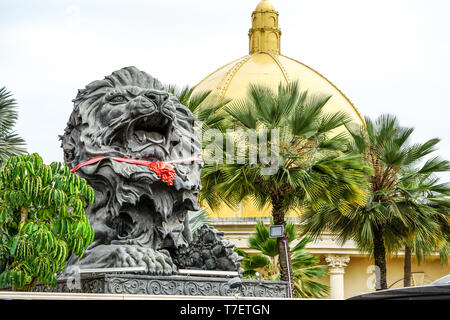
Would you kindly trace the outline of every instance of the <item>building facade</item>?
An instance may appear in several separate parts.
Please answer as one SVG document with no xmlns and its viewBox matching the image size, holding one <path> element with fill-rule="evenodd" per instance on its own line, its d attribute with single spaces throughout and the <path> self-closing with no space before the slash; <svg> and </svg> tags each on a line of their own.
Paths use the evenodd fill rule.
<svg viewBox="0 0 450 320">
<path fill-rule="evenodd" d="M 251 27 L 248 34 L 249 40 L 249 54 L 239 58 L 221 67 L 203 79 L 195 88 L 193 94 L 211 90 L 209 98 L 211 103 L 219 103 L 227 99 L 244 98 L 249 84 L 260 84 L 276 89 L 280 83 L 285 84 L 292 81 L 298 81 L 302 90 L 306 90 L 310 93 L 331 96 L 324 110 L 330 112 L 343 111 L 350 115 L 354 123 L 364 125 L 363 117 L 349 99 L 332 83 L 317 71 L 294 59 L 282 54 L 281 47 L 281 31 L 279 27 L 279 14 L 269 0 L 262 0 L 253 12 L 251 18 Z M 330 286 L 330 299 L 344 299 L 356 294 L 375 291 L 375 270 L 373 259 L 359 251 L 354 243 L 350 241 L 341 246 L 336 243 L 334 234 L 323 234 L 315 243 L 311 243 L 308 248 L 311 253 L 320 257 L 321 263 L 329 266 L 329 275 L 321 281 Z M 238 208 L 223 207 L 218 211 L 209 210 L 212 222 L 217 229 L 224 231 L 227 238 L 238 246 L 250 252 L 247 241 L 249 236 L 254 232 L 257 220 L 262 220 L 268 225 L 270 221 L 271 206 L 259 210 L 248 201 L 244 201 Z M 440 265 L 439 255 L 427 258 L 421 265 L 412 264 L 412 285 L 428 284 L 450 272 L 450 267 Z M 399 252 L 396 256 L 389 257 L 387 264 L 389 289 L 403 287 L 403 253 Z M 298 223 L 299 212 L 291 212 L 287 215 L 292 221 Z"/>
</svg>

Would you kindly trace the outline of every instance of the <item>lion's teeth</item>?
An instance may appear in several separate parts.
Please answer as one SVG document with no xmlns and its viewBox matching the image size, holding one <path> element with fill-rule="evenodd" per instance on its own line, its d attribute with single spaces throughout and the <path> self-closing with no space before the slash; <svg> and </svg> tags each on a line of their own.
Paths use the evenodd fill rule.
<svg viewBox="0 0 450 320">
<path fill-rule="evenodd" d="M 147 141 L 150 141 L 156 143 L 162 143 L 164 140 L 164 136 L 161 134 L 157 132 L 146 132 L 145 135 Z"/>
<path fill-rule="evenodd" d="M 143 143 L 150 142 L 159 144 L 164 142 L 165 138 L 166 137 L 162 134 L 157 132 L 149 132 L 141 130 L 137 130 L 134 134 L 139 143 Z"/>
<path fill-rule="evenodd" d="M 134 133 L 134 134 L 139 142 L 145 142 L 145 133 L 146 135 L 145 131 L 139 130 Z"/>
</svg>

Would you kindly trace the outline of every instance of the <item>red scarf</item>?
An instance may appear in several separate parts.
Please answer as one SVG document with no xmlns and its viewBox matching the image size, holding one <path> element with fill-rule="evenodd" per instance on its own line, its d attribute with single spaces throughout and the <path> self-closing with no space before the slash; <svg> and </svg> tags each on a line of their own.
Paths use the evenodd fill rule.
<svg viewBox="0 0 450 320">
<path fill-rule="evenodd" d="M 74 168 L 69 171 L 74 172 L 82 167 L 96 163 L 104 158 L 108 158 L 112 160 L 120 162 L 124 162 L 138 165 L 142 165 L 147 167 L 154 172 L 161 180 L 169 185 L 173 185 L 173 181 L 176 175 L 172 163 L 183 163 L 193 161 L 202 161 L 201 157 L 193 157 L 185 159 L 165 162 L 154 162 L 142 160 L 132 159 L 120 157 L 112 157 L 100 156 L 91 159 L 85 162 L 81 163 Z"/>
</svg>

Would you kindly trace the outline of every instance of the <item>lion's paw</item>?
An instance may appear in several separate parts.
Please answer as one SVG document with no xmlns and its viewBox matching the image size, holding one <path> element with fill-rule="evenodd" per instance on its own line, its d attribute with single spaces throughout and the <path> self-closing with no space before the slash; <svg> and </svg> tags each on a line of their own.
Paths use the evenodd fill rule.
<svg viewBox="0 0 450 320">
<path fill-rule="evenodd" d="M 115 263 L 117 267 L 136 267 L 140 266 L 145 267 L 147 273 L 155 275 L 171 275 L 176 271 L 176 267 L 173 263 L 169 253 L 165 250 L 157 251 L 151 248 L 136 246 L 127 245 L 123 246 L 118 246 L 116 250 L 116 259 Z"/>
</svg>

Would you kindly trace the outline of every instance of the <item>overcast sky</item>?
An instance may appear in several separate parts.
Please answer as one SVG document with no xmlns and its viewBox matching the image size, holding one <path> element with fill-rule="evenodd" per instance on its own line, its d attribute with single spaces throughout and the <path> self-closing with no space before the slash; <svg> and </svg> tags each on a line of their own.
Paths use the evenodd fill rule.
<svg viewBox="0 0 450 320">
<path fill-rule="evenodd" d="M 65 128 L 77 90 L 93 80 L 100 79 L 117 69 L 132 65 L 151 74 L 166 83 L 194 85 L 217 68 L 248 53 L 248 32 L 251 14 L 259 0 L 121 0 L 50 1 L 0 0 L 0 87 L 5 86 L 13 93 L 19 104 L 19 120 L 15 129 L 26 140 L 28 151 L 40 153 L 46 162 L 63 160 L 58 137 Z M 449 118 L 450 114 L 450 1 L 446 0 L 271 0 L 280 15 L 279 25 L 282 31 L 281 46 L 282 53 L 302 62 L 323 74 L 347 95 L 363 115 L 374 117 L 387 112 L 397 115 L 402 125 L 415 127 L 414 141 L 421 142 L 434 137 L 441 138 L 438 155 L 450 160 Z"/>
</svg>

